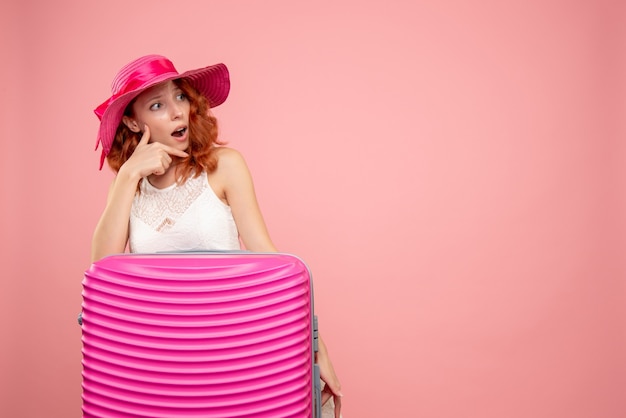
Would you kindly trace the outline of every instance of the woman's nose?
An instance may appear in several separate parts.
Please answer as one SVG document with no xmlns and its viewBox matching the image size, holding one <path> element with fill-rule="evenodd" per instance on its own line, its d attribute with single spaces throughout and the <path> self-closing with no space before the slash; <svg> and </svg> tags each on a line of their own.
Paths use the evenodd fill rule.
<svg viewBox="0 0 626 418">
<path fill-rule="evenodd" d="M 181 117 L 183 113 L 183 109 L 181 105 L 177 102 L 173 102 L 170 107 L 172 119 L 176 119 Z"/>
</svg>

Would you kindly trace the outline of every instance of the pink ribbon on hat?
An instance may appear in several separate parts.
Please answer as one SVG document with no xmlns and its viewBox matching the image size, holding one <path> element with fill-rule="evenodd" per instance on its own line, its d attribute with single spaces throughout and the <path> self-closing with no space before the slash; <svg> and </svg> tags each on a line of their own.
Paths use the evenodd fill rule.
<svg viewBox="0 0 626 418">
<path fill-rule="evenodd" d="M 144 63 L 132 72 L 125 76 L 123 80 L 115 79 L 113 85 L 113 94 L 109 99 L 97 107 L 94 112 L 100 120 L 111 103 L 123 95 L 129 92 L 140 89 L 147 82 L 158 76 L 162 76 L 169 73 L 179 75 L 171 61 L 165 58 L 160 58 Z"/>
</svg>

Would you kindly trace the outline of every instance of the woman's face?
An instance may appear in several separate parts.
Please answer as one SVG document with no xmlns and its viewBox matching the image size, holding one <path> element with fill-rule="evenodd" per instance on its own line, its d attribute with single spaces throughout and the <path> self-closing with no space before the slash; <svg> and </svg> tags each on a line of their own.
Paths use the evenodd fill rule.
<svg viewBox="0 0 626 418">
<path fill-rule="evenodd" d="M 150 129 L 150 142 L 159 142 L 177 149 L 186 150 L 189 145 L 189 119 L 190 105 L 189 101 L 180 88 L 171 80 L 147 89 L 138 96 L 132 106 L 133 117 L 124 116 L 124 123 L 134 132 L 143 132 L 146 124 Z"/>
</svg>

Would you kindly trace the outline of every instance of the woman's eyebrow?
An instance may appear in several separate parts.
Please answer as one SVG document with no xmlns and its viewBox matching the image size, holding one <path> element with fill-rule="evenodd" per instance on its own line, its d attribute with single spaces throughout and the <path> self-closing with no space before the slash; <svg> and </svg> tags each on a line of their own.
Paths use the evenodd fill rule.
<svg viewBox="0 0 626 418">
<path fill-rule="evenodd" d="M 149 97 L 145 99 L 145 102 L 149 102 L 162 97 L 162 94 L 159 93 L 152 96 L 147 96 Z"/>
</svg>

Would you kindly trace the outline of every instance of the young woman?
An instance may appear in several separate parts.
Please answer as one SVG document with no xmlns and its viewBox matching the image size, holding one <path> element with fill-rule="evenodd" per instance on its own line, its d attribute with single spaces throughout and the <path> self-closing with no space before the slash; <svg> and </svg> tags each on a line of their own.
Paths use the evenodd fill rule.
<svg viewBox="0 0 626 418">
<path fill-rule="evenodd" d="M 219 64 L 179 74 L 168 58 L 151 54 L 133 61 L 119 71 L 112 84 L 112 96 L 94 111 L 101 121 L 97 144 L 102 146 L 101 169 L 105 158 L 116 175 L 110 187 L 106 205 L 94 232 L 92 244 L 92 262 L 111 254 L 124 252 L 128 244 L 131 252 L 181 251 L 190 250 L 240 250 L 240 240 L 249 251 L 277 252 L 271 240 L 258 205 L 251 176 L 243 157 L 236 150 L 222 146 L 218 138 L 217 122 L 209 109 L 223 103 L 228 95 L 230 85 L 227 67 Z M 317 359 L 325 386 L 322 399 L 326 415 L 334 407 L 334 415 L 339 418 L 341 406 L 341 388 L 321 337 Z"/>
</svg>

